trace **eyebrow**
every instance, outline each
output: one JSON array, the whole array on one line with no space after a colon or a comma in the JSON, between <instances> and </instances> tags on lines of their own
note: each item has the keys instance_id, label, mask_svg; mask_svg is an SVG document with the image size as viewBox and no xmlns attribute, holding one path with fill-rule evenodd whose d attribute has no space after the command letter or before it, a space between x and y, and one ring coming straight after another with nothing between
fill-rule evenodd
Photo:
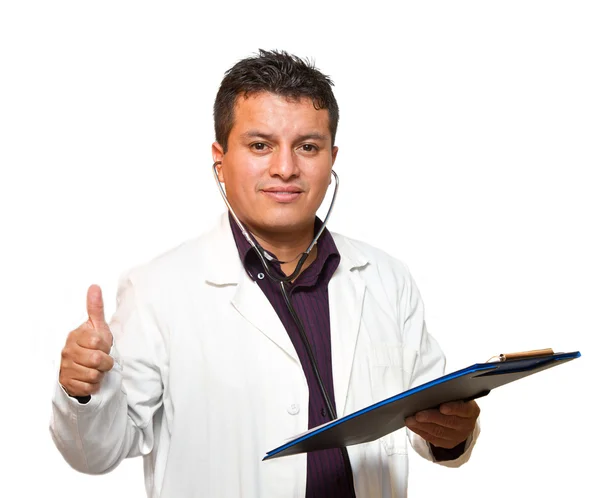
<instances>
[{"instance_id":1,"label":"eyebrow","mask_svg":"<svg viewBox=\"0 0 600 498\"><path fill-rule=\"evenodd\" d=\"M275 135L262 132L258 130L250 130L242 134L242 138L261 138L272 141L275 140ZM310 139L323 141L327 141L327 136L317 132L313 132L302 135L295 140L298 141L302 141Z\"/></svg>"}]
</instances>

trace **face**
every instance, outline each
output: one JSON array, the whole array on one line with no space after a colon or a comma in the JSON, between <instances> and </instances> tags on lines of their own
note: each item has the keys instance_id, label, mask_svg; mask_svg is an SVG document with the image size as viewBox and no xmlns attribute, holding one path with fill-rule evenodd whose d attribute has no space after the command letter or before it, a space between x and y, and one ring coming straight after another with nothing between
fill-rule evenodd
<instances>
[{"instance_id":1,"label":"face","mask_svg":"<svg viewBox=\"0 0 600 498\"><path fill-rule=\"evenodd\" d=\"M294 101L266 92L246 97L239 96L236 102L234 114L234 124L228 139L228 151L224 154L221 146L216 141L213 145L213 159L221 162L218 171L220 181L224 183L230 204L236 214L255 234L266 233L291 233L307 230L312 233L315 215L327 191L331 178L331 170L337 154L337 147L332 147L332 139L329 129L329 118L327 109L316 110L309 98Z\"/></svg>"}]
</instances>

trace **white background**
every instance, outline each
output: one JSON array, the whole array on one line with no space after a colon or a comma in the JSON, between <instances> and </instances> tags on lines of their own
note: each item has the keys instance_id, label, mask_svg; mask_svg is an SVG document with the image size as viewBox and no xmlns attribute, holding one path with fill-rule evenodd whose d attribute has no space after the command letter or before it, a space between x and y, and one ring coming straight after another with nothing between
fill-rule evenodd
<instances>
[{"instance_id":1,"label":"white background","mask_svg":"<svg viewBox=\"0 0 600 498\"><path fill-rule=\"evenodd\" d=\"M0 215L1 219L0 304L2 331L2 496L144 497L141 459L126 461L111 474L93 478L72 471L53 446L47 429L56 363L67 333L85 320L85 292L92 282L103 286L109 316L113 311L118 275L208 228L224 208L211 176L212 104L225 69L261 48L278 48L315 59L317 67L333 77L341 114L337 146L341 191L330 228L380 247L409 264L424 297L430 330L448 354L448 370L456 370L499 353L549 347L559 351L581 350L581 359L499 389L480 401L483 431L470 463L459 469L440 468L411 455L410 497L532 496L595 496L598 451L597 350L600 328L599 199L600 133L600 12L595 1L426 1L397 4L371 0L367 2L222 2L200 7L200 2L4 2L0 8Z\"/></svg>"}]
</instances>

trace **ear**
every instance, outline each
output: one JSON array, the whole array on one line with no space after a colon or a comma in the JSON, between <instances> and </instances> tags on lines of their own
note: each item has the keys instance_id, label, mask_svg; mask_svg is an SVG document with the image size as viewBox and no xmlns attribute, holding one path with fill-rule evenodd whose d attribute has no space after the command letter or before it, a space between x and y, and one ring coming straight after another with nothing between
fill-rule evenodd
<instances>
[{"instance_id":1,"label":"ear","mask_svg":"<svg viewBox=\"0 0 600 498\"><path fill-rule=\"evenodd\" d=\"M332 170L336 159L338 151L338 147L336 146L332 148ZM329 184L331 184L333 180L333 176L331 173L329 179Z\"/></svg>"},{"instance_id":2,"label":"ear","mask_svg":"<svg viewBox=\"0 0 600 498\"><path fill-rule=\"evenodd\" d=\"M214 162L219 162L216 167L219 180L222 183L224 183L224 177L222 171L223 164L222 163L224 156L223 148L219 143L215 141L212 145L212 154Z\"/></svg>"}]
</instances>

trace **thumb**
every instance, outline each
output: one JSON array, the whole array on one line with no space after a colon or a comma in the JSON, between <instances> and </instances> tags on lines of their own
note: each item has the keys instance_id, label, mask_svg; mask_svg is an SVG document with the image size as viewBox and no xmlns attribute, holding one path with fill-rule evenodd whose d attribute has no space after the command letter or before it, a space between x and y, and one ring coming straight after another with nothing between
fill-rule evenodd
<instances>
[{"instance_id":1,"label":"thumb","mask_svg":"<svg viewBox=\"0 0 600 498\"><path fill-rule=\"evenodd\" d=\"M101 288L97 285L91 285L88 290L87 295L87 312L92 326L96 329L100 329L106 325L104 313L104 307Z\"/></svg>"}]
</instances>

